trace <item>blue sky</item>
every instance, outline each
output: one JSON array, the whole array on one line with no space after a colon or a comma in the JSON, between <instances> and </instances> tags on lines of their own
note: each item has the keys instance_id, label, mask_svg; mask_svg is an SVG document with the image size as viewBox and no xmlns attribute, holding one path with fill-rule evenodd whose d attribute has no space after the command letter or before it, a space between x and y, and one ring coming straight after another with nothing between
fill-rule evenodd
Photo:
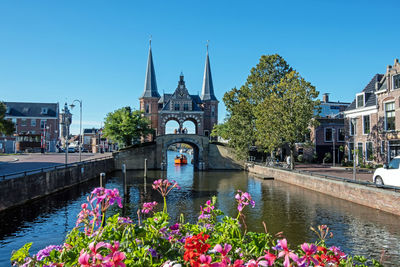
<instances>
[{"instance_id":1,"label":"blue sky","mask_svg":"<svg viewBox=\"0 0 400 267\"><path fill-rule=\"evenodd\" d=\"M234 87L240 87L245 81L251 68L256 65L261 55L278 53L305 78L313 84L321 93L329 92L331 100L350 101L367 84L374 74L381 73L400 56L400 36L397 29L397 24L400 5L398 1L336 1L143 1L24 1L2 0L0 6L0 101L52 102L69 103L76 99L83 99L83 117L84 127L99 127L107 113L124 106L139 107L138 99L143 90L148 49L149 35L152 35L153 54L159 93L172 92L176 88L180 72L184 73L189 92L195 94L201 90L205 59L205 40L210 40L210 59L216 97L221 101L224 93ZM77 133L79 129L79 109L75 110L72 132ZM219 116L221 122L225 116L225 109L221 102Z\"/></svg>"}]
</instances>

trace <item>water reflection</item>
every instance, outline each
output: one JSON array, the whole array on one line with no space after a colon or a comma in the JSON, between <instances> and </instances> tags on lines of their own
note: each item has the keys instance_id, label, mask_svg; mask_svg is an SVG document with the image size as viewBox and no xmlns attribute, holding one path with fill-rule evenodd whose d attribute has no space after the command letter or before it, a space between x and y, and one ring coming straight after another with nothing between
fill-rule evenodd
<instances>
[{"instance_id":1,"label":"water reflection","mask_svg":"<svg viewBox=\"0 0 400 267\"><path fill-rule=\"evenodd\" d=\"M264 231L261 221L265 221L269 232L274 233L282 231L291 243L296 245L305 242L314 242L316 237L308 228L322 224L329 225L335 236L327 243L341 246L347 253L360 254L370 257L379 258L382 249L388 251L386 264L392 265L400 262L400 227L399 217L301 188L272 180L264 181L250 177L244 172L227 172L223 171L203 172L194 172L191 164L177 167L170 163L167 172L149 171L147 179L143 177L143 172L127 172L128 191L125 197L126 202L123 210L113 206L112 212L119 212L136 220L136 212L143 202L154 201L162 203L161 196L150 187L156 178L174 178L179 184L182 190L173 190L168 197L168 209L173 219L178 219L183 212L186 221L195 222L199 214L199 206L214 195L218 197L218 207L227 215L236 216L237 212L234 197L236 189L250 192L256 202L256 208L246 210L247 225L251 231ZM11 251L20 247L27 242L34 241L32 251L34 252L50 244L61 244L65 235L75 224L76 216L80 209L81 204L93 187L97 186L98 181L96 179L88 183L80 185L65 191L0 214L0 266L8 266ZM122 193L122 172L115 172L105 186L109 188L117 187ZM173 160L175 154L169 151L168 160Z\"/></svg>"}]
</instances>

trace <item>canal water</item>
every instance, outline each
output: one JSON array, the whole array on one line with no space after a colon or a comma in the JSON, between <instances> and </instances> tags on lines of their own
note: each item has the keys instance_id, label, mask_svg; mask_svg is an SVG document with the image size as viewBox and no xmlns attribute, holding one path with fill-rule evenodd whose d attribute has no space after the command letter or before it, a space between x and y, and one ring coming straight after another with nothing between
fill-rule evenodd
<instances>
[{"instance_id":1,"label":"canal water","mask_svg":"<svg viewBox=\"0 0 400 267\"><path fill-rule=\"evenodd\" d=\"M154 201L163 202L159 194L151 189L151 183L157 178L175 179L181 185L181 190L173 190L168 197L168 210L173 218L177 219L182 212L185 216L185 220L195 222L199 214L199 206L204 204L212 196L218 196L218 206L226 215L237 216L236 204L234 199L235 191L239 189L250 193L257 204L254 209L246 208L246 220L250 231L263 231L262 220L266 223L269 233L276 233L282 231L292 246L307 242L314 242L316 237L309 227L327 223L334 234L333 238L328 240L328 245L340 246L346 253L363 255L379 259L382 251L385 251L385 266L399 266L400 258L400 222L399 217L301 188L273 180L263 181L241 171L234 172L228 171L194 172L190 160L192 156L188 155L188 166L174 166L173 160L177 152L168 151L168 163L167 173L158 171L149 171L147 180L143 178L143 172L131 171L127 173L129 188L128 203L121 209L114 207L111 211L136 219L136 212L143 202ZM10 253L28 242L34 242L31 251L35 253L49 244L62 244L65 236L75 225L77 215L80 210L80 206L94 187L98 186L98 180L96 179L61 192L32 202L26 205L0 213L0 266L9 266ZM122 193L122 172L115 172L108 175L107 188L118 188Z\"/></svg>"}]
</instances>

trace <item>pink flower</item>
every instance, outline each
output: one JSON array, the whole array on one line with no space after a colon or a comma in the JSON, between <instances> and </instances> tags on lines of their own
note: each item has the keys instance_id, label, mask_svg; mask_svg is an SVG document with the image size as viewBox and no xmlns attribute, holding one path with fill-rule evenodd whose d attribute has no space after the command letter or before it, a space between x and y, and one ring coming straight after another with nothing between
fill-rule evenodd
<instances>
[{"instance_id":1,"label":"pink flower","mask_svg":"<svg viewBox=\"0 0 400 267\"><path fill-rule=\"evenodd\" d=\"M317 248L316 245L312 244L303 243L301 246L302 249L305 253L305 255L298 260L298 264L301 265L303 265L307 263L307 267L311 262L315 264L313 265L318 265L318 260L317 260L312 256L317 252Z\"/></svg>"},{"instance_id":2,"label":"pink flower","mask_svg":"<svg viewBox=\"0 0 400 267\"><path fill-rule=\"evenodd\" d=\"M214 248L215 251L219 253L223 256L225 257L228 254L232 247L230 244L226 244L225 242L224 247L224 248L219 244L217 244Z\"/></svg>"},{"instance_id":3,"label":"pink flower","mask_svg":"<svg viewBox=\"0 0 400 267\"><path fill-rule=\"evenodd\" d=\"M143 208L142 208L141 212L147 214L151 211L152 211L154 207L158 204L155 200L154 202L146 202L143 204Z\"/></svg>"},{"instance_id":4,"label":"pink flower","mask_svg":"<svg viewBox=\"0 0 400 267\"><path fill-rule=\"evenodd\" d=\"M89 244L89 248L92 253L91 254L93 263L94 262L96 262L96 260L103 260L103 256L99 253L100 248L105 247L107 247L107 244L103 242L99 242L96 246L94 243L96 242L93 242Z\"/></svg>"},{"instance_id":5,"label":"pink flower","mask_svg":"<svg viewBox=\"0 0 400 267\"><path fill-rule=\"evenodd\" d=\"M285 239L281 239L283 240L278 240L278 242L280 246L282 249L283 250L279 252L278 257L278 258L285 257L284 263L284 267L289 267L290 265L290 258L294 261L298 261L298 256L294 253L288 249L287 244L287 240Z\"/></svg>"},{"instance_id":6,"label":"pink flower","mask_svg":"<svg viewBox=\"0 0 400 267\"><path fill-rule=\"evenodd\" d=\"M274 263L277 257L276 255L269 252L270 251L265 251L266 253L264 257L266 260L268 265L266 266L273 266Z\"/></svg>"},{"instance_id":7,"label":"pink flower","mask_svg":"<svg viewBox=\"0 0 400 267\"><path fill-rule=\"evenodd\" d=\"M164 197L166 197L173 188L175 188L180 189L180 188L177 182L173 180L170 183L170 181L166 179L162 180L163 179L159 179L155 181L154 181L152 186L154 190L156 190Z\"/></svg>"},{"instance_id":8,"label":"pink flower","mask_svg":"<svg viewBox=\"0 0 400 267\"><path fill-rule=\"evenodd\" d=\"M238 207L237 208L240 213L244 208L246 206L250 204L254 209L255 203L254 199L253 201L251 196L248 192L244 192L244 194L241 190L237 190L238 193L235 195L235 199L236 199L238 203Z\"/></svg>"},{"instance_id":9,"label":"pink flower","mask_svg":"<svg viewBox=\"0 0 400 267\"><path fill-rule=\"evenodd\" d=\"M78 259L79 264L84 267L90 267L89 258L90 260L90 255L83 250L85 249L82 249L81 253L80 251L80 255Z\"/></svg>"}]
</instances>

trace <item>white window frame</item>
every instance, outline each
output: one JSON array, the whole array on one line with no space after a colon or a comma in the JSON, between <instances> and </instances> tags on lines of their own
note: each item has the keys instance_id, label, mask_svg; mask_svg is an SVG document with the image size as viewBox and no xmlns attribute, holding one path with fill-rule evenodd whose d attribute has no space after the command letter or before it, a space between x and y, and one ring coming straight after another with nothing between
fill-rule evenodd
<instances>
[{"instance_id":1,"label":"white window frame","mask_svg":"<svg viewBox=\"0 0 400 267\"><path fill-rule=\"evenodd\" d=\"M363 114L362 119L363 135L367 135L371 133L371 118L370 114L366 115L364 115ZM365 123L364 118L367 116L369 117L369 133L365 133Z\"/></svg>"},{"instance_id":2,"label":"white window frame","mask_svg":"<svg viewBox=\"0 0 400 267\"><path fill-rule=\"evenodd\" d=\"M36 127L36 119L31 119L30 122L30 126L32 127Z\"/></svg>"},{"instance_id":3,"label":"white window frame","mask_svg":"<svg viewBox=\"0 0 400 267\"><path fill-rule=\"evenodd\" d=\"M335 138L333 132L333 128L331 127L328 127L324 128L324 142L330 143L333 142L333 138ZM332 140L328 141L330 140L326 140L326 131L327 129L331 129L331 132Z\"/></svg>"},{"instance_id":4,"label":"white window frame","mask_svg":"<svg viewBox=\"0 0 400 267\"><path fill-rule=\"evenodd\" d=\"M41 119L40 122L40 128L43 129L44 129L47 124L47 119ZM42 122L44 122L44 127L42 127Z\"/></svg>"},{"instance_id":5,"label":"white window frame","mask_svg":"<svg viewBox=\"0 0 400 267\"><path fill-rule=\"evenodd\" d=\"M356 108L361 108L365 107L365 93L364 92L356 94ZM358 96L361 96L359 95L363 95L363 105L359 107L358 102Z\"/></svg>"},{"instance_id":6,"label":"white window frame","mask_svg":"<svg viewBox=\"0 0 400 267\"><path fill-rule=\"evenodd\" d=\"M22 119L21 120L21 126L28 126L28 119L24 119L26 118Z\"/></svg>"},{"instance_id":7,"label":"white window frame","mask_svg":"<svg viewBox=\"0 0 400 267\"><path fill-rule=\"evenodd\" d=\"M350 144L353 144L353 150L355 149L354 146L354 142L348 142L348 159L351 160L351 159L354 160L353 155L354 157L354 153L351 151L351 147Z\"/></svg>"},{"instance_id":8,"label":"white window frame","mask_svg":"<svg viewBox=\"0 0 400 267\"><path fill-rule=\"evenodd\" d=\"M387 131L395 131L393 130L388 130L387 127L387 123L386 108L386 104L393 103L395 107L395 102L396 101L387 101L389 102L385 102L383 103L384 107L384 130ZM395 130L396 128L396 122L395 124ZM395 109L394 107L394 112L395 110Z\"/></svg>"},{"instance_id":9,"label":"white window frame","mask_svg":"<svg viewBox=\"0 0 400 267\"><path fill-rule=\"evenodd\" d=\"M385 140L381 140L381 146L380 151L381 155L384 155L385 154L386 146L386 141Z\"/></svg>"},{"instance_id":10,"label":"white window frame","mask_svg":"<svg viewBox=\"0 0 400 267\"><path fill-rule=\"evenodd\" d=\"M48 114L48 108L46 107L42 107L41 110L41 114Z\"/></svg>"},{"instance_id":11,"label":"white window frame","mask_svg":"<svg viewBox=\"0 0 400 267\"><path fill-rule=\"evenodd\" d=\"M354 120L355 121L354 126L354 130L352 134L351 127L352 129L353 118L350 118L349 121L349 135L351 136L355 136L356 134L356 130L357 122L358 121Z\"/></svg>"},{"instance_id":12,"label":"white window frame","mask_svg":"<svg viewBox=\"0 0 400 267\"><path fill-rule=\"evenodd\" d=\"M365 147L364 142L357 142L357 152L359 148L359 144L361 144L361 149L362 157L360 158L364 159L365 157L364 158L365 154L364 147ZM357 162L358 164L361 162L358 162L359 156L359 154L357 154Z\"/></svg>"}]
</instances>

